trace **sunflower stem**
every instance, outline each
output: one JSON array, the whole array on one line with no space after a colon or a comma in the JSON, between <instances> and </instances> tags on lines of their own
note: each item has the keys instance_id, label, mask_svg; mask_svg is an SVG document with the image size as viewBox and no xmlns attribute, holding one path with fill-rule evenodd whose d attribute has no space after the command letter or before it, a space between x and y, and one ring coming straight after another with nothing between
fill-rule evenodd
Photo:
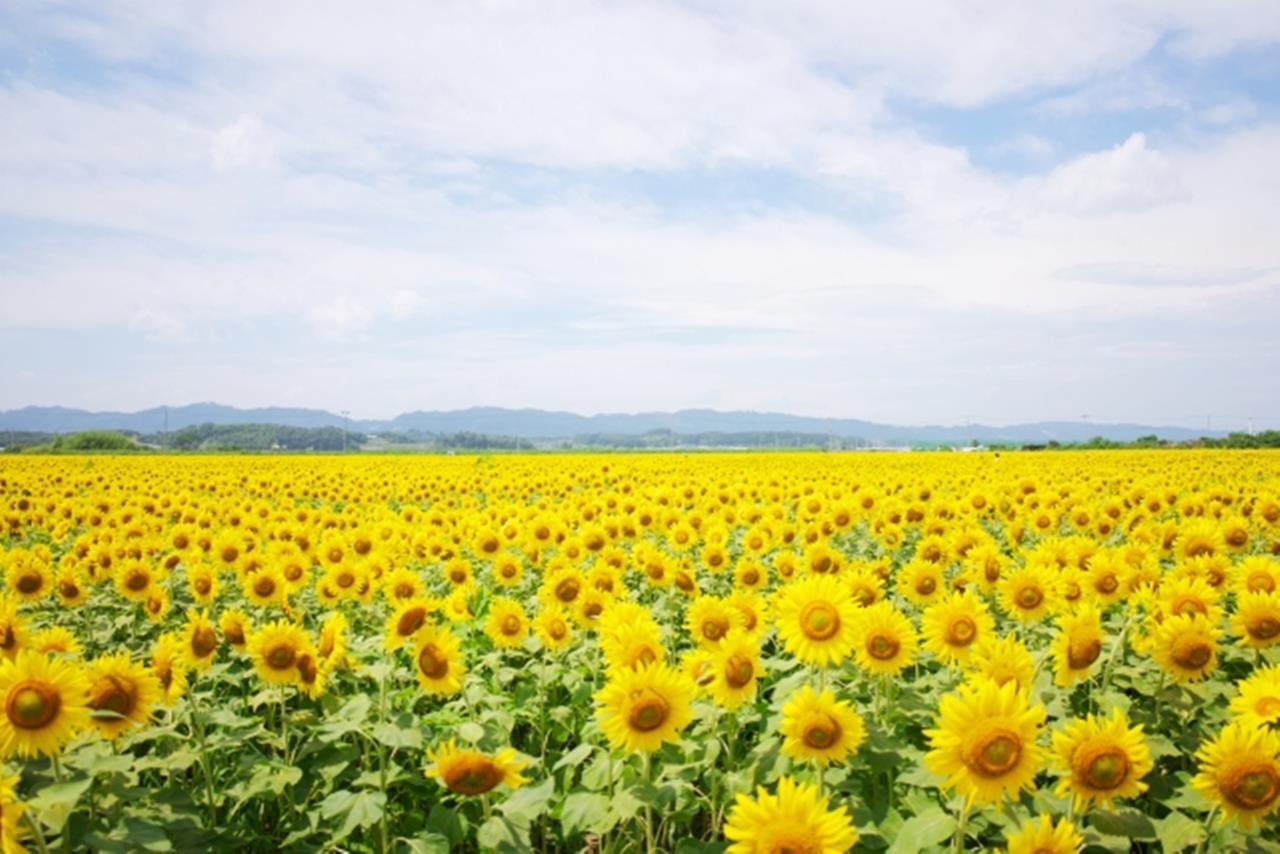
<instances>
[{"instance_id":1,"label":"sunflower stem","mask_svg":"<svg viewBox=\"0 0 1280 854\"><path fill-rule=\"evenodd\" d=\"M1203 854L1211 840L1213 835L1215 822L1218 816L1218 808L1216 805L1210 812L1205 824L1205 837L1196 845L1195 854Z\"/></svg>"},{"instance_id":2,"label":"sunflower stem","mask_svg":"<svg viewBox=\"0 0 1280 854\"><path fill-rule=\"evenodd\" d=\"M379 822L379 836L380 850L385 853L389 848L389 820L388 815L390 802L387 794L388 782L387 766L388 761L386 744L378 743L378 761L379 767L380 789L384 797L384 806ZM379 724L386 723L387 668L383 668L379 681ZM485 819L489 818L488 811L489 807L487 794L484 799Z\"/></svg>"},{"instance_id":3,"label":"sunflower stem","mask_svg":"<svg viewBox=\"0 0 1280 854\"><path fill-rule=\"evenodd\" d=\"M27 811L22 815L32 830L40 854L47 854L48 850L47 844L39 821L31 811Z\"/></svg>"},{"instance_id":4,"label":"sunflower stem","mask_svg":"<svg viewBox=\"0 0 1280 854\"><path fill-rule=\"evenodd\" d=\"M189 695L189 706L190 724L196 736L200 752L200 763L203 774L205 785L207 805L209 813L209 828L213 829L217 827L216 801L208 752L204 725L199 716L198 702L194 689Z\"/></svg>"},{"instance_id":5,"label":"sunflower stem","mask_svg":"<svg viewBox=\"0 0 1280 854\"><path fill-rule=\"evenodd\" d=\"M958 854L964 851L964 847L966 827L970 809L970 805L968 799L966 799L958 817L957 823L953 840L953 850Z\"/></svg>"},{"instance_id":6,"label":"sunflower stem","mask_svg":"<svg viewBox=\"0 0 1280 854\"><path fill-rule=\"evenodd\" d=\"M644 810L644 828L646 844L646 853L653 854L656 850L654 843L651 803L652 799L646 791ZM650 788L652 780L651 754L646 751L643 755L643 778L646 790Z\"/></svg>"}]
</instances>

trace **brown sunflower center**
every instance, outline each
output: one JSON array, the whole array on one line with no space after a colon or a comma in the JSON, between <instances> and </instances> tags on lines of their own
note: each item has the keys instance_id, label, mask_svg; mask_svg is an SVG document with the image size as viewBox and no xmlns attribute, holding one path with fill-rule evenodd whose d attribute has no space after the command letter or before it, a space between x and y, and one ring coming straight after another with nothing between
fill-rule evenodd
<instances>
[{"instance_id":1,"label":"brown sunflower center","mask_svg":"<svg viewBox=\"0 0 1280 854\"><path fill-rule=\"evenodd\" d=\"M1175 645L1171 658L1180 667L1197 670L1205 667L1211 660L1214 652L1208 643L1198 638L1181 639Z\"/></svg>"},{"instance_id":2,"label":"brown sunflower center","mask_svg":"<svg viewBox=\"0 0 1280 854\"><path fill-rule=\"evenodd\" d=\"M1019 607L1028 610L1036 608L1043 602L1044 596L1043 592L1037 587L1031 586L1020 588L1016 596L1016 601Z\"/></svg>"},{"instance_id":3,"label":"brown sunflower center","mask_svg":"<svg viewBox=\"0 0 1280 854\"><path fill-rule=\"evenodd\" d=\"M226 624L223 630L227 641L234 646L239 646L245 644L244 626L237 622Z\"/></svg>"},{"instance_id":4,"label":"brown sunflower center","mask_svg":"<svg viewBox=\"0 0 1280 854\"><path fill-rule=\"evenodd\" d=\"M871 657L882 661L887 661L893 659L900 649L900 641L895 637L882 631L877 631L869 636L866 641L866 650Z\"/></svg>"},{"instance_id":5,"label":"brown sunflower center","mask_svg":"<svg viewBox=\"0 0 1280 854\"><path fill-rule=\"evenodd\" d=\"M1233 769L1221 782L1221 788L1227 800L1238 807L1248 810L1256 810L1268 807L1280 794L1280 777L1274 764L1269 762L1250 762Z\"/></svg>"},{"instance_id":6,"label":"brown sunflower center","mask_svg":"<svg viewBox=\"0 0 1280 854\"><path fill-rule=\"evenodd\" d=\"M146 589L150 582L150 575L144 571L134 570L129 573L126 578L125 583L126 588L134 592L140 592Z\"/></svg>"},{"instance_id":7,"label":"brown sunflower center","mask_svg":"<svg viewBox=\"0 0 1280 854\"><path fill-rule=\"evenodd\" d=\"M212 582L208 577L202 576L195 579L194 587L197 593L202 596L206 596L209 595L212 589Z\"/></svg>"},{"instance_id":8,"label":"brown sunflower center","mask_svg":"<svg viewBox=\"0 0 1280 854\"><path fill-rule=\"evenodd\" d=\"M444 773L444 782L448 788L456 793L467 795L479 795L487 793L499 784L503 777L503 771L487 758L479 755L456 758Z\"/></svg>"},{"instance_id":9,"label":"brown sunflower center","mask_svg":"<svg viewBox=\"0 0 1280 854\"><path fill-rule=\"evenodd\" d=\"M424 606L415 606L406 610L398 619L396 629L398 635L405 637L412 635L420 629L425 621L427 612Z\"/></svg>"},{"instance_id":10,"label":"brown sunflower center","mask_svg":"<svg viewBox=\"0 0 1280 854\"><path fill-rule=\"evenodd\" d=\"M1108 573L1095 583L1095 588L1099 593L1108 594L1115 592L1119 588L1119 583L1116 574Z\"/></svg>"},{"instance_id":11,"label":"brown sunflower center","mask_svg":"<svg viewBox=\"0 0 1280 854\"><path fill-rule=\"evenodd\" d=\"M571 603L576 599L580 592L580 583L574 578L566 578L561 581L555 586L554 591L556 598L563 603Z\"/></svg>"},{"instance_id":12,"label":"brown sunflower center","mask_svg":"<svg viewBox=\"0 0 1280 854\"><path fill-rule=\"evenodd\" d=\"M1091 666L1099 658L1101 651L1101 640L1096 638L1074 639L1068 644L1068 665L1073 670L1082 670Z\"/></svg>"},{"instance_id":13,"label":"brown sunflower center","mask_svg":"<svg viewBox=\"0 0 1280 854\"><path fill-rule=\"evenodd\" d=\"M1124 751L1114 746L1107 746L1101 750L1085 756L1077 765L1080 774L1089 786L1098 790L1109 791L1121 785L1124 781L1129 769L1129 760Z\"/></svg>"},{"instance_id":14,"label":"brown sunflower center","mask_svg":"<svg viewBox=\"0 0 1280 854\"><path fill-rule=\"evenodd\" d=\"M839 614L833 605L825 602L811 602L802 609L799 620L801 630L805 636L812 640L824 641L832 638L839 631L841 623Z\"/></svg>"},{"instance_id":15,"label":"brown sunflower center","mask_svg":"<svg viewBox=\"0 0 1280 854\"><path fill-rule=\"evenodd\" d=\"M562 620L558 618L549 623L547 630L548 635L553 639L558 641L564 639L567 635L568 631L567 624Z\"/></svg>"},{"instance_id":16,"label":"brown sunflower center","mask_svg":"<svg viewBox=\"0 0 1280 854\"><path fill-rule=\"evenodd\" d=\"M749 586L755 586L760 580L759 572L753 568L742 571L741 580L744 585Z\"/></svg>"},{"instance_id":17,"label":"brown sunflower center","mask_svg":"<svg viewBox=\"0 0 1280 854\"><path fill-rule=\"evenodd\" d=\"M107 711L127 717L134 708L136 701L136 690L132 682L114 675L106 675L97 681L90 692L89 706L96 711Z\"/></svg>"},{"instance_id":18,"label":"brown sunflower center","mask_svg":"<svg viewBox=\"0 0 1280 854\"><path fill-rule=\"evenodd\" d=\"M649 732L657 729L663 725L669 716L670 708L667 700L649 688L633 694L631 707L628 717L628 723L631 729L642 732Z\"/></svg>"},{"instance_id":19,"label":"brown sunflower center","mask_svg":"<svg viewBox=\"0 0 1280 854\"><path fill-rule=\"evenodd\" d=\"M1002 728L994 728L979 737L968 752L966 765L976 773L987 778L998 778L1008 773L1015 768L1020 758L1022 750L1020 738L1017 734Z\"/></svg>"},{"instance_id":20,"label":"brown sunflower center","mask_svg":"<svg viewBox=\"0 0 1280 854\"><path fill-rule=\"evenodd\" d=\"M1246 630L1252 638L1265 641L1273 639L1280 635L1280 620L1270 614L1250 619L1246 625Z\"/></svg>"},{"instance_id":21,"label":"brown sunflower center","mask_svg":"<svg viewBox=\"0 0 1280 854\"><path fill-rule=\"evenodd\" d=\"M41 729L50 724L57 716L61 707L61 695L54 686L42 681L26 680L9 689L6 707L7 716L13 725L22 729L33 730Z\"/></svg>"},{"instance_id":22,"label":"brown sunflower center","mask_svg":"<svg viewBox=\"0 0 1280 854\"><path fill-rule=\"evenodd\" d=\"M519 617L513 614L508 614L502 620L500 624L500 630L502 634L511 637L518 635L522 627L522 623Z\"/></svg>"},{"instance_id":23,"label":"brown sunflower center","mask_svg":"<svg viewBox=\"0 0 1280 854\"><path fill-rule=\"evenodd\" d=\"M192 652L198 658L204 658L210 656L217 648L217 636L212 627L205 625L200 625L192 633L190 644Z\"/></svg>"},{"instance_id":24,"label":"brown sunflower center","mask_svg":"<svg viewBox=\"0 0 1280 854\"><path fill-rule=\"evenodd\" d=\"M817 750L826 750L839 743L842 735L842 728L832 715L824 713L805 723L800 738L807 747Z\"/></svg>"},{"instance_id":25,"label":"brown sunflower center","mask_svg":"<svg viewBox=\"0 0 1280 854\"><path fill-rule=\"evenodd\" d=\"M950 646L967 647L975 640L977 633L976 623L970 618L966 616L960 616L952 620L947 627L945 639Z\"/></svg>"},{"instance_id":26,"label":"brown sunflower center","mask_svg":"<svg viewBox=\"0 0 1280 854\"><path fill-rule=\"evenodd\" d=\"M418 666L420 671L430 679L441 680L448 674L449 668L448 658L435 643L427 643L418 654Z\"/></svg>"},{"instance_id":27,"label":"brown sunflower center","mask_svg":"<svg viewBox=\"0 0 1280 854\"><path fill-rule=\"evenodd\" d=\"M264 657L268 665L273 669L282 670L292 667L296 659L296 651L289 643L281 643L269 649Z\"/></svg>"},{"instance_id":28,"label":"brown sunflower center","mask_svg":"<svg viewBox=\"0 0 1280 854\"><path fill-rule=\"evenodd\" d=\"M40 574L32 572L21 575L18 579L15 585L19 592L25 594L33 594L39 591L43 585L43 581Z\"/></svg>"},{"instance_id":29,"label":"brown sunflower center","mask_svg":"<svg viewBox=\"0 0 1280 854\"><path fill-rule=\"evenodd\" d=\"M1266 572L1256 571L1249 574L1247 581L1247 587L1250 592L1274 592L1276 587L1275 580L1271 574Z\"/></svg>"},{"instance_id":30,"label":"brown sunflower center","mask_svg":"<svg viewBox=\"0 0 1280 854\"><path fill-rule=\"evenodd\" d=\"M702 620L701 630L704 638L710 641L718 641L727 633L730 627L728 619L721 617L709 617Z\"/></svg>"},{"instance_id":31,"label":"brown sunflower center","mask_svg":"<svg viewBox=\"0 0 1280 854\"><path fill-rule=\"evenodd\" d=\"M916 580L914 587L917 593L924 595L932 594L937 589L937 580L930 576L926 576Z\"/></svg>"},{"instance_id":32,"label":"brown sunflower center","mask_svg":"<svg viewBox=\"0 0 1280 854\"><path fill-rule=\"evenodd\" d=\"M727 684L733 688L738 689L742 688L750 683L754 675L754 662L748 657L741 654L735 654L726 661L724 668L724 677Z\"/></svg>"}]
</instances>

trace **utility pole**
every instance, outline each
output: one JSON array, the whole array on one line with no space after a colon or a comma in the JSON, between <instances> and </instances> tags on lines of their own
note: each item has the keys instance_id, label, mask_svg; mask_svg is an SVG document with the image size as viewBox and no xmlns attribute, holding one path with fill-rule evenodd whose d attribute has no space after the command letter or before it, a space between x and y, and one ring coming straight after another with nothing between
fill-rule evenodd
<instances>
[{"instance_id":1,"label":"utility pole","mask_svg":"<svg viewBox=\"0 0 1280 854\"><path fill-rule=\"evenodd\" d=\"M343 439L342 450L344 454L347 452L348 430L348 424L350 412L347 410L342 410L341 413L343 417Z\"/></svg>"}]
</instances>

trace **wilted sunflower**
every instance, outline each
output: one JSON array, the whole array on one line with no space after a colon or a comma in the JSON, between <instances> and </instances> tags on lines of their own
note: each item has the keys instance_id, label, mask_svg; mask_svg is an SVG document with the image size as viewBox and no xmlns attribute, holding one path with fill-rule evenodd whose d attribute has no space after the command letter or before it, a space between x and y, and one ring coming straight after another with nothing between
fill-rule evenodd
<instances>
[{"instance_id":1,"label":"wilted sunflower","mask_svg":"<svg viewBox=\"0 0 1280 854\"><path fill-rule=\"evenodd\" d=\"M819 693L806 685L794 694L783 707L779 732L783 737L782 752L794 759L811 762L824 766L832 762L841 762L860 747L865 738L865 729L862 719L848 703L837 699L832 691L825 689Z\"/></svg>"},{"instance_id":2,"label":"wilted sunflower","mask_svg":"<svg viewBox=\"0 0 1280 854\"><path fill-rule=\"evenodd\" d=\"M1006 841L1006 854L1077 854L1083 849L1084 839L1069 819L1062 818L1055 824L1051 816L1042 814L1037 818L1026 822L1015 832L1008 835Z\"/></svg>"},{"instance_id":3,"label":"wilted sunflower","mask_svg":"<svg viewBox=\"0 0 1280 854\"><path fill-rule=\"evenodd\" d=\"M723 834L731 842L725 854L764 854L768 852L805 852L809 854L842 854L852 848L859 838L845 807L830 809L826 798L820 795L815 786L798 782L787 775L778 780L776 794L771 794L763 787L757 787L755 798L739 793L724 823Z\"/></svg>"},{"instance_id":4,"label":"wilted sunflower","mask_svg":"<svg viewBox=\"0 0 1280 854\"><path fill-rule=\"evenodd\" d=\"M1236 820L1243 829L1250 830L1264 818L1275 811L1280 798L1280 734L1238 720L1229 724L1211 741L1202 745L1196 755L1199 761L1199 772L1192 780L1192 786L1211 803L1221 808L1225 815Z\"/></svg>"},{"instance_id":5,"label":"wilted sunflower","mask_svg":"<svg viewBox=\"0 0 1280 854\"><path fill-rule=\"evenodd\" d=\"M0 758L6 759L15 753L24 758L40 754L53 757L79 731L88 725L89 714L85 701L89 683L80 665L62 658L49 656L30 650L23 650L11 661L0 661L0 695L3 699L5 714L0 717Z\"/></svg>"},{"instance_id":6,"label":"wilted sunflower","mask_svg":"<svg viewBox=\"0 0 1280 854\"><path fill-rule=\"evenodd\" d=\"M1142 724L1130 728L1123 712L1115 708L1109 720L1090 715L1084 719L1073 719L1054 732L1052 739L1055 762L1062 776L1056 791L1059 796L1071 795L1078 810L1090 805L1113 809L1113 799L1135 797L1148 789L1142 778L1154 768L1142 731Z\"/></svg>"},{"instance_id":7,"label":"wilted sunflower","mask_svg":"<svg viewBox=\"0 0 1280 854\"><path fill-rule=\"evenodd\" d=\"M1280 722L1280 665L1270 665L1256 670L1237 685L1239 693L1231 702L1230 707L1238 719L1250 725L1263 726L1270 726Z\"/></svg>"},{"instance_id":8,"label":"wilted sunflower","mask_svg":"<svg viewBox=\"0 0 1280 854\"><path fill-rule=\"evenodd\" d=\"M691 703L694 691L693 683L683 674L662 664L655 663L628 670L615 671L604 686L595 694L596 716L602 731L615 748L628 752L655 752L665 741L674 741L692 719Z\"/></svg>"},{"instance_id":9,"label":"wilted sunflower","mask_svg":"<svg viewBox=\"0 0 1280 854\"><path fill-rule=\"evenodd\" d=\"M860 609L852 601L838 578L828 575L811 575L787 585L777 595L775 617L778 633L787 651L802 662L811 665L824 666L841 662L851 654L857 639L857 617Z\"/></svg>"},{"instance_id":10,"label":"wilted sunflower","mask_svg":"<svg viewBox=\"0 0 1280 854\"><path fill-rule=\"evenodd\" d=\"M1238 638L1241 645L1257 649L1265 649L1280 643L1280 592L1245 592L1237 597L1235 610L1232 614L1229 622L1231 630Z\"/></svg>"},{"instance_id":11,"label":"wilted sunflower","mask_svg":"<svg viewBox=\"0 0 1280 854\"><path fill-rule=\"evenodd\" d=\"M759 644L739 627L729 632L719 646L711 652L713 680L709 686L709 691L713 700L725 709L734 709L755 697L757 682L763 671L759 655Z\"/></svg>"},{"instance_id":12,"label":"wilted sunflower","mask_svg":"<svg viewBox=\"0 0 1280 854\"><path fill-rule=\"evenodd\" d=\"M415 672L420 685L428 694L447 695L457 693L461 688L466 671L464 666L458 639L448 628L426 624L416 637L414 649Z\"/></svg>"},{"instance_id":13,"label":"wilted sunflower","mask_svg":"<svg viewBox=\"0 0 1280 854\"><path fill-rule=\"evenodd\" d=\"M485 626L485 632L495 646L502 649L519 647L528 635L529 621L523 607L518 601L505 597L497 597L490 602L489 611Z\"/></svg>"},{"instance_id":14,"label":"wilted sunflower","mask_svg":"<svg viewBox=\"0 0 1280 854\"><path fill-rule=\"evenodd\" d=\"M314 646L310 637L302 627L286 620L277 620L263 625L255 631L249 639L247 649L259 676L268 684L298 684L298 663L301 656L306 653L315 654Z\"/></svg>"},{"instance_id":15,"label":"wilted sunflower","mask_svg":"<svg viewBox=\"0 0 1280 854\"><path fill-rule=\"evenodd\" d=\"M1036 742L1046 711L1041 705L1030 706L1026 692L1011 681L1001 686L988 679L980 678L963 684L955 692L942 696L936 727L925 731L932 747L923 760L930 770L946 778L942 786L964 796L968 803L992 804L1007 793L1016 796L1019 791L1033 788L1035 776L1043 765L1043 752Z\"/></svg>"},{"instance_id":16,"label":"wilted sunflower","mask_svg":"<svg viewBox=\"0 0 1280 854\"><path fill-rule=\"evenodd\" d=\"M984 604L972 590L967 589L950 593L924 611L921 629L925 648L945 663L966 664L969 660L973 645L994 632L994 620Z\"/></svg>"},{"instance_id":17,"label":"wilted sunflower","mask_svg":"<svg viewBox=\"0 0 1280 854\"><path fill-rule=\"evenodd\" d=\"M1096 606L1090 602L1081 602L1075 609L1057 618L1058 631L1050 645L1055 664L1054 681L1057 686L1066 687L1088 678L1093 664L1099 659L1102 649L1102 636L1101 617Z\"/></svg>"},{"instance_id":18,"label":"wilted sunflower","mask_svg":"<svg viewBox=\"0 0 1280 854\"><path fill-rule=\"evenodd\" d=\"M1205 617L1196 614L1166 617L1153 634L1150 641L1152 655L1163 670L1179 682L1197 681L1206 677L1217 664L1217 633Z\"/></svg>"},{"instance_id":19,"label":"wilted sunflower","mask_svg":"<svg viewBox=\"0 0 1280 854\"><path fill-rule=\"evenodd\" d=\"M485 794L501 784L513 789L525 784L529 781L518 773L527 766L527 760L520 758L512 748L505 748L492 755L471 749L458 750L455 741L451 740L429 752L428 757L432 763L424 772L428 779L434 778L451 791L465 796L476 796Z\"/></svg>"},{"instance_id":20,"label":"wilted sunflower","mask_svg":"<svg viewBox=\"0 0 1280 854\"><path fill-rule=\"evenodd\" d=\"M91 712L92 723L105 738L113 739L132 725L145 725L150 719L152 707L162 693L160 682L151 670L134 662L125 651L99 657L90 663L88 675L88 706Z\"/></svg>"}]
</instances>

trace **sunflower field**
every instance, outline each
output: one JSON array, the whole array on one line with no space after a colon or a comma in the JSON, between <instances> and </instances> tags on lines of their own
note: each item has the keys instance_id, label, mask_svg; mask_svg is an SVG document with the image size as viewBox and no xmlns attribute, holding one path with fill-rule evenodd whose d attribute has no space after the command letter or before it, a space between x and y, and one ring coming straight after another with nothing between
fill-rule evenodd
<instances>
[{"instance_id":1,"label":"sunflower field","mask_svg":"<svg viewBox=\"0 0 1280 854\"><path fill-rule=\"evenodd\" d=\"M720 852L962 851L1280 851L1280 456L1270 452L1108 451L1003 454L655 454L440 456L29 456L0 458L0 826L4 852L198 850Z\"/></svg>"}]
</instances>

